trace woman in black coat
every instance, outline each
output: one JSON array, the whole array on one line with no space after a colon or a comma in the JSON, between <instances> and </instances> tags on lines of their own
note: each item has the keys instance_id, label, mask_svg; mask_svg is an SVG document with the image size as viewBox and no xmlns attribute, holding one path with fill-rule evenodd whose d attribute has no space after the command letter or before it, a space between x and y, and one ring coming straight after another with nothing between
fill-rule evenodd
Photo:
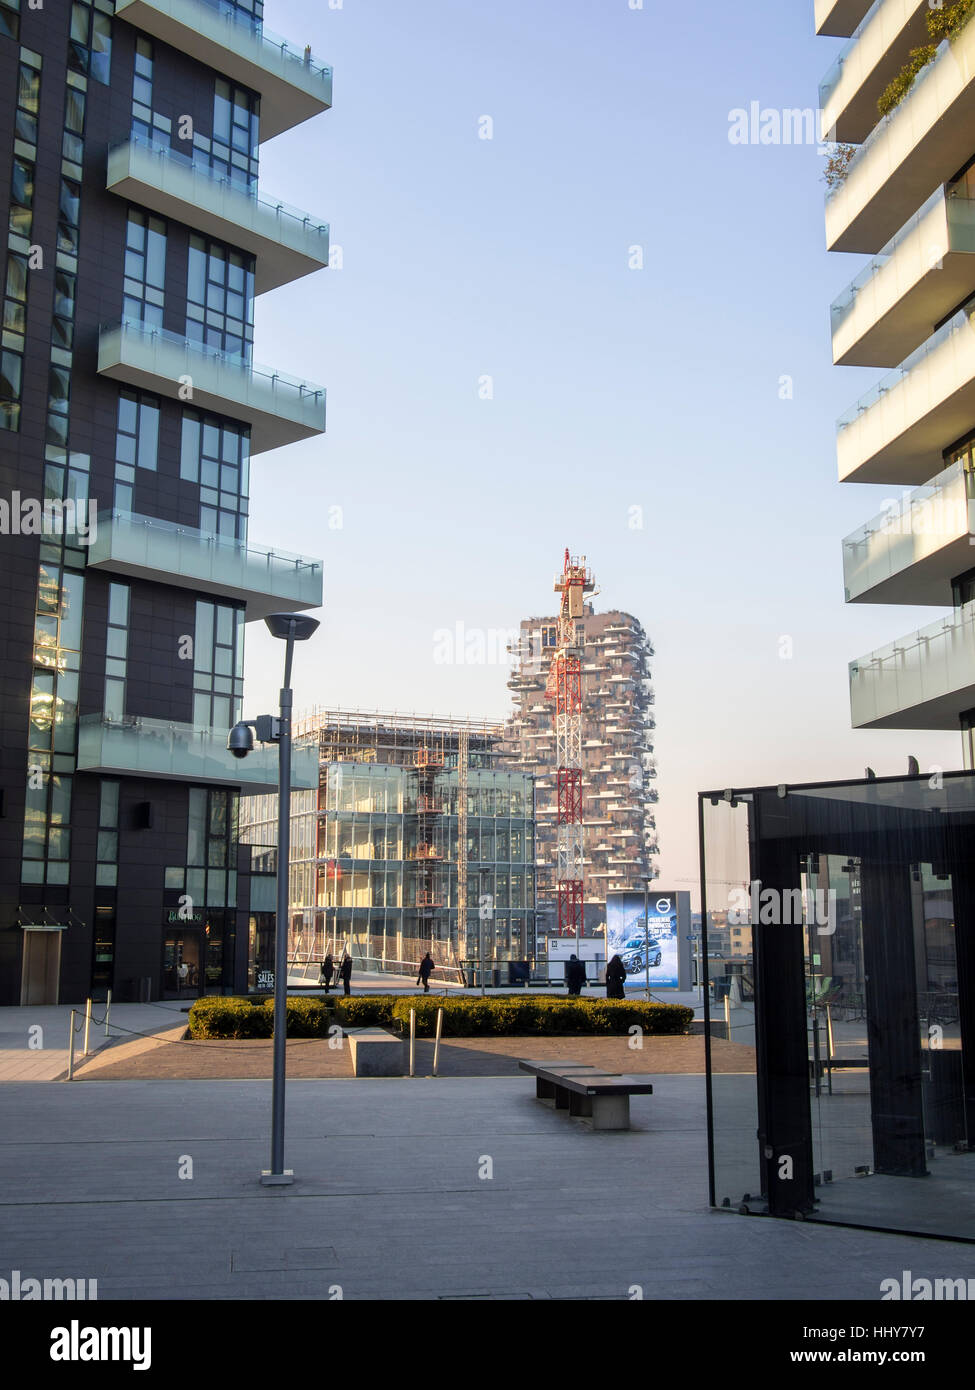
<instances>
[{"instance_id":1,"label":"woman in black coat","mask_svg":"<svg viewBox=\"0 0 975 1390\"><path fill-rule=\"evenodd\" d=\"M352 960L350 954L345 954L341 963L339 970L339 977L343 983L344 993L347 997L350 993L350 985L352 970Z\"/></svg>"},{"instance_id":2,"label":"woman in black coat","mask_svg":"<svg viewBox=\"0 0 975 1390\"><path fill-rule=\"evenodd\" d=\"M626 976L626 971L618 954L615 954L606 966L606 998L611 999L625 999L624 983Z\"/></svg>"}]
</instances>

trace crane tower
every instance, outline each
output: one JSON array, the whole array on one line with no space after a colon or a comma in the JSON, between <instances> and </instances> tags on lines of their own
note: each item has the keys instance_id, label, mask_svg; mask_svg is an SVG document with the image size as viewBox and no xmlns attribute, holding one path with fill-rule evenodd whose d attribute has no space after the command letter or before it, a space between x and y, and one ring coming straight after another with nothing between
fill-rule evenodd
<instances>
[{"instance_id":1,"label":"crane tower","mask_svg":"<svg viewBox=\"0 0 975 1390\"><path fill-rule=\"evenodd\" d=\"M584 865L582 767L582 620L586 595L594 591L595 583L584 556L572 558L566 548L562 573L556 576L554 588L562 597L554 652L548 674L546 694L555 700L557 791L556 883L559 934L581 936L584 925Z\"/></svg>"}]
</instances>

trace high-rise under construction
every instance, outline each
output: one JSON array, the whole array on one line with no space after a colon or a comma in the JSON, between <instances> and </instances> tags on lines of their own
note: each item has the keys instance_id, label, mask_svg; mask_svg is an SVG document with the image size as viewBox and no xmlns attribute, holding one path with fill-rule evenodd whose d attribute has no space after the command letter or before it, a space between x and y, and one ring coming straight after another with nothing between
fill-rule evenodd
<instances>
[{"instance_id":1,"label":"high-rise under construction","mask_svg":"<svg viewBox=\"0 0 975 1390\"><path fill-rule=\"evenodd\" d=\"M653 858L658 852L655 807L658 798L653 741L655 725L650 665L654 649L639 619L621 610L597 613L588 601L576 621L576 648L580 653L582 685L581 753L584 898L584 930L589 934L605 921L606 892L643 889L645 880L659 874ZM526 618L520 625L520 638L513 651L515 663L509 683L515 706L505 726L504 757L508 765L534 774L536 791L537 901L539 932L559 931L558 886L559 799L556 701L546 695L560 639L558 615Z\"/></svg>"}]
</instances>

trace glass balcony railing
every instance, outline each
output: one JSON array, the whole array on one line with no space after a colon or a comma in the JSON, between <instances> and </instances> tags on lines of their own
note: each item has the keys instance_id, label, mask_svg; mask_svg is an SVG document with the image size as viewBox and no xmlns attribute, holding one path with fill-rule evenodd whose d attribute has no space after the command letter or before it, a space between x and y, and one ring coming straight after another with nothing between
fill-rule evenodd
<instances>
[{"instance_id":1,"label":"glass balcony railing","mask_svg":"<svg viewBox=\"0 0 975 1390\"><path fill-rule=\"evenodd\" d=\"M310 50L300 51L287 40L275 34L263 22L225 0L198 0L208 9L220 15L234 30L259 42L266 48L269 54L300 65L301 69L310 73L328 89L330 94L332 69L314 59ZM160 0L153 0L158 5Z\"/></svg>"},{"instance_id":2,"label":"glass balcony railing","mask_svg":"<svg viewBox=\"0 0 975 1390\"><path fill-rule=\"evenodd\" d=\"M257 256L256 288L259 293L329 264L329 225L254 186L249 187L210 166L207 156L197 150L192 157L135 133L109 147L107 186L126 195L135 184L139 203L172 218L185 221L192 227L218 235Z\"/></svg>"},{"instance_id":3,"label":"glass balcony railing","mask_svg":"<svg viewBox=\"0 0 975 1390\"><path fill-rule=\"evenodd\" d=\"M251 88L261 96L261 139L268 139L329 108L332 103L332 69L314 58L309 47L302 50L267 29L261 21L221 0L116 0L115 14L162 41L182 47L200 62Z\"/></svg>"},{"instance_id":4,"label":"glass balcony railing","mask_svg":"<svg viewBox=\"0 0 975 1390\"><path fill-rule=\"evenodd\" d=\"M319 607L322 601L323 569L322 562L204 533L199 530L132 513L115 511L98 514L96 535L88 549L88 567L155 578L168 584L245 601L248 606L247 617L250 622L273 611Z\"/></svg>"},{"instance_id":5,"label":"glass balcony railing","mask_svg":"<svg viewBox=\"0 0 975 1390\"><path fill-rule=\"evenodd\" d=\"M850 664L849 672L852 725L857 728L866 726L911 727L958 729L958 708L969 708L975 698L975 603L956 608L952 614L897 641L880 648Z\"/></svg>"},{"instance_id":6,"label":"glass balcony railing","mask_svg":"<svg viewBox=\"0 0 975 1390\"><path fill-rule=\"evenodd\" d=\"M254 792L273 790L278 784L277 747L260 745L245 759L236 759L226 749L229 731L197 728L190 724L133 717L117 719L101 714L83 716L79 722L78 771L140 776L144 778L230 785ZM317 748L295 748L292 755L292 789L313 790L318 784Z\"/></svg>"},{"instance_id":7,"label":"glass balcony railing","mask_svg":"<svg viewBox=\"0 0 975 1390\"><path fill-rule=\"evenodd\" d=\"M215 410L250 423L252 429L251 455L324 432L326 392L323 388L205 344L193 342L172 332L124 319L102 326L99 337L98 370L104 375L181 400L190 400L198 407Z\"/></svg>"},{"instance_id":8,"label":"glass balcony railing","mask_svg":"<svg viewBox=\"0 0 975 1390\"><path fill-rule=\"evenodd\" d=\"M947 197L955 197L954 186L939 186L916 213L867 264L831 305L831 319L834 333L843 322L853 307L860 292L890 260L898 248L920 225L928 215Z\"/></svg>"},{"instance_id":9,"label":"glass balcony railing","mask_svg":"<svg viewBox=\"0 0 975 1390\"><path fill-rule=\"evenodd\" d=\"M938 45L935 56L919 73L906 96L896 107L880 120L867 137L858 147L847 168L846 176L843 180L827 190L826 200L827 206L838 196L847 185L856 170L863 164L868 153L883 139L892 123L901 115L931 77L938 67L940 60L951 51L951 42L946 38Z\"/></svg>"},{"instance_id":10,"label":"glass balcony railing","mask_svg":"<svg viewBox=\"0 0 975 1390\"><path fill-rule=\"evenodd\" d=\"M869 10L841 50L819 85L819 105L824 111L832 94L841 80L844 68L851 52L861 38L864 32L886 0L875 0Z\"/></svg>"},{"instance_id":11,"label":"glass balcony railing","mask_svg":"<svg viewBox=\"0 0 975 1390\"><path fill-rule=\"evenodd\" d=\"M926 364L931 356L957 335L973 331L972 321L975 316L975 307L970 300L968 305L959 310L898 367L886 374L837 421L837 431L841 432L852 424L886 395L900 386L912 372Z\"/></svg>"},{"instance_id":12,"label":"glass balcony railing","mask_svg":"<svg viewBox=\"0 0 975 1390\"><path fill-rule=\"evenodd\" d=\"M846 600L851 601L914 567L918 562L970 534L970 510L975 521L972 482L962 462L957 462L946 469L928 484L909 493L887 511L874 518L842 541ZM940 597L919 593L915 600L918 604L933 601L950 602L950 573L944 577L944 595Z\"/></svg>"}]
</instances>

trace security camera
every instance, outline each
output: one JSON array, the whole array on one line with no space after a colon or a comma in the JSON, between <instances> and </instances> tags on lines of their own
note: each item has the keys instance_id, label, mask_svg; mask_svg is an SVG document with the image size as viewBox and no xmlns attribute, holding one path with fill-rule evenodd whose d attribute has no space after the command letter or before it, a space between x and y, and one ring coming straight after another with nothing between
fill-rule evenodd
<instances>
[{"instance_id":1,"label":"security camera","mask_svg":"<svg viewBox=\"0 0 975 1390\"><path fill-rule=\"evenodd\" d=\"M250 725L242 722L235 725L230 733L227 748L235 758L243 759L254 749L254 737L253 730Z\"/></svg>"}]
</instances>

